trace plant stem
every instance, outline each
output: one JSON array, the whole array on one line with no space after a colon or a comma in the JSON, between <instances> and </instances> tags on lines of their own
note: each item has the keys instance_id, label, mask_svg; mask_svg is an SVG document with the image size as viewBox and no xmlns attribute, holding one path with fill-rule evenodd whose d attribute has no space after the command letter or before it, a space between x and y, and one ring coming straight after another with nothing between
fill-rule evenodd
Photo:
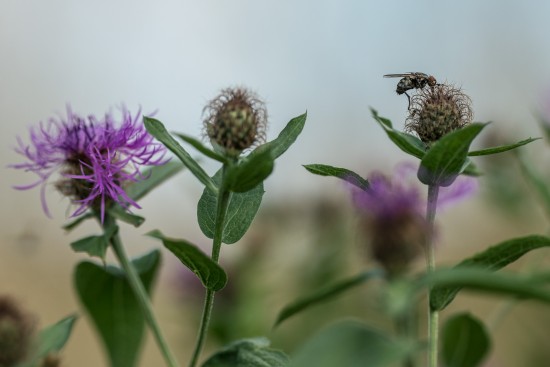
<instances>
[{"instance_id":1,"label":"plant stem","mask_svg":"<svg viewBox=\"0 0 550 367\"><path fill-rule=\"evenodd\" d=\"M216 215L214 235L213 236L212 256L211 257L213 261L218 262L221 248L223 232L227 210L231 193L225 189L224 185L225 171L225 166L223 167L221 184L218 191L217 211ZM188 367L195 367L198 361L201 352L205 342L214 302L215 291L209 290L207 288L199 332L193 354Z\"/></svg>"},{"instance_id":2,"label":"plant stem","mask_svg":"<svg viewBox=\"0 0 550 367\"><path fill-rule=\"evenodd\" d=\"M434 232L434 226L437 200L439 191L439 185L428 185L428 194L427 211L426 216L428 224L427 258L427 272L431 274L435 269ZM439 311L431 309L430 302L431 288L428 295L428 308L429 312L428 323L428 340L429 344L428 351L428 367L437 367L438 355L439 322Z\"/></svg>"},{"instance_id":3,"label":"plant stem","mask_svg":"<svg viewBox=\"0 0 550 367\"><path fill-rule=\"evenodd\" d=\"M137 299L147 323L151 330L167 366L174 367L179 366L170 350L153 313L152 307L147 293L133 265L129 259L125 251L117 230L110 240L114 253L126 275L128 281ZM106 215L105 219L104 228L116 225L112 217Z\"/></svg>"}]
</instances>

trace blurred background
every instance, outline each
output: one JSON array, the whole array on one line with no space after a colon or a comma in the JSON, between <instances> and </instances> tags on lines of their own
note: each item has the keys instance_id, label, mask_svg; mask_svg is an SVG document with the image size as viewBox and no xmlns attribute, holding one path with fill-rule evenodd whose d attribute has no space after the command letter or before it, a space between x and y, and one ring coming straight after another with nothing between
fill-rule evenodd
<instances>
[{"instance_id":1,"label":"blurred background","mask_svg":"<svg viewBox=\"0 0 550 367\"><path fill-rule=\"evenodd\" d=\"M80 115L101 114L124 103L132 111L153 112L171 130L201 136L201 108L224 87L244 84L265 98L270 116L268 139L273 139L291 118L308 110L307 125L295 145L277 162L275 172L267 181L263 207L242 243L223 248L222 257L230 275L230 286L220 297L215 312L230 316L215 322L209 350L236 338L268 334L275 346L289 350L334 318L349 316L364 318L383 328L372 287L365 287L272 330L271 325L282 306L306 290L357 272L369 264L346 187L336 180L312 176L300 165L317 162L350 168L365 176L374 169L389 173L397 163L409 158L390 143L369 114L372 106L402 129L407 111L407 98L395 94L397 79L382 79L383 74L419 71L460 86L472 98L476 121L494 121L475 143L508 142L541 135L536 115L550 113L550 40L547 33L550 2L501 0L448 2L394 0L390 2L358 1L148 1L134 0L79 2L65 0L37 1L3 0L0 4L0 131L1 147L0 230L0 293L14 295L44 326L81 309L72 288L72 267L85 256L71 252L69 242L99 231L92 223L66 235L61 228L70 213L69 203L50 187L47 196L53 219L46 218L40 207L38 190L18 192L10 186L32 182L35 177L6 167L23 159L13 151L17 136L27 139L27 127L64 111L67 103ZM548 220L529 186L523 182L513 154L478 162L485 171L478 194L439 215L439 262L447 265L509 237L548 232ZM208 251L209 245L196 224L196 206L202 187L185 171L142 202L146 224L137 230L125 226L122 233L131 254L139 254L160 245L141 234L158 227L168 236L188 238ZM540 304L523 301L497 324L491 366L547 366L550 312ZM155 309L182 362L187 360L196 332L201 301L191 275L167 255L155 292ZM89 321L81 317L63 354L65 366L98 367L106 363ZM448 312L470 309L487 320L503 299L465 295ZM522 148L522 152L547 178L550 156L544 140ZM150 336L140 366L157 365L160 357ZM537 266L548 266L547 251L539 250L538 255L523 258L516 269L531 269L535 260L543 259ZM204 162L209 172L217 170L216 164Z\"/></svg>"}]
</instances>

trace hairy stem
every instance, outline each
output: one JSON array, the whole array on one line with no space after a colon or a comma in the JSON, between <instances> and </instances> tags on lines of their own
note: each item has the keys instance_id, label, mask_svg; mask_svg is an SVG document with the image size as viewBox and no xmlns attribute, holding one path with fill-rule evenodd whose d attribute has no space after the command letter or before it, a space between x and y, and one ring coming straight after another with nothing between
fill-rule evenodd
<instances>
[{"instance_id":1,"label":"hairy stem","mask_svg":"<svg viewBox=\"0 0 550 367\"><path fill-rule=\"evenodd\" d=\"M215 228L213 238L212 255L211 257L213 261L218 262L221 248L223 231L228 206L231 193L225 189L224 185L225 171L225 166L222 173L222 181L218 193L217 210L215 222ZM214 302L215 291L207 290L206 293L200 327L194 351L188 367L195 367L198 361L205 342Z\"/></svg>"},{"instance_id":2,"label":"hairy stem","mask_svg":"<svg viewBox=\"0 0 550 367\"><path fill-rule=\"evenodd\" d=\"M428 273L434 272L435 268L434 233L434 226L436 211L436 207L439 190L439 185L428 185L428 199L426 216L429 228L428 229L428 238L426 251L427 255L427 269ZM439 320L439 312L430 308L430 300L431 288L430 290L428 300L428 309L429 313L428 322L428 367L437 367L438 359Z\"/></svg>"},{"instance_id":3,"label":"hairy stem","mask_svg":"<svg viewBox=\"0 0 550 367\"><path fill-rule=\"evenodd\" d=\"M110 242L115 255L126 275L128 281L133 292L137 299L147 323L165 360L167 366L172 367L177 367L179 366L170 349L163 335L153 312L149 297L142 282L138 275L136 270L127 255L122 244L117 230L110 239ZM114 219L106 214L104 225L105 230L109 226L115 226Z\"/></svg>"}]
</instances>

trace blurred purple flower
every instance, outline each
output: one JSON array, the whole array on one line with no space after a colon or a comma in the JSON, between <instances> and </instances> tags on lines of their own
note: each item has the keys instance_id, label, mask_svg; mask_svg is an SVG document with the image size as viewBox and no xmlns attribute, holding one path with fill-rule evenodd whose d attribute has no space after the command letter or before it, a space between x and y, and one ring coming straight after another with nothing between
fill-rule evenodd
<instances>
[{"instance_id":1,"label":"blurred purple flower","mask_svg":"<svg viewBox=\"0 0 550 367\"><path fill-rule=\"evenodd\" d=\"M392 178L377 172L372 173L368 178L370 185L368 189L362 190L354 186L352 190L353 201L362 214L362 223L369 240L369 246L372 257L385 267L389 275L399 274L406 270L412 261L422 252L429 235L429 226L425 218L426 200L422 197L419 186L416 180L416 166L406 163L397 166ZM466 177L459 177L449 188L441 188L437 204L439 208L471 195L477 186L475 179Z\"/></svg>"},{"instance_id":2,"label":"blurred purple flower","mask_svg":"<svg viewBox=\"0 0 550 367\"><path fill-rule=\"evenodd\" d=\"M126 183L139 180L143 178L139 170L141 166L161 165L167 161L163 158L167 150L159 143L155 142L142 125L141 110L134 116L124 107L120 108L122 115L122 120L118 125L110 111L101 120L91 115L85 118L75 114L67 105L67 118L50 118L47 123L40 122L39 126L29 128L30 144L25 144L18 136L18 146L15 151L27 158L28 162L10 165L11 167L33 172L39 177L37 181L29 185L15 186L16 189L25 190L41 185L41 198L43 210L50 217L45 198L45 187L52 174L59 170L62 178L54 184L60 192L71 198L72 203L78 205L72 216L78 216L90 208L99 211L103 221L106 207L114 203L118 203L127 210L130 205L140 209L138 204L127 195L123 188Z\"/></svg>"},{"instance_id":3,"label":"blurred purple flower","mask_svg":"<svg viewBox=\"0 0 550 367\"><path fill-rule=\"evenodd\" d=\"M355 189L352 191L353 199L356 206L367 213L378 218L390 217L405 213L412 212L423 215L426 208L426 201L422 198L419 186L415 180L417 168L413 163L403 163L398 165L394 171L392 179L379 172L372 173L368 178L371 187L366 191ZM478 189L478 184L475 178L467 176L459 176L452 185L445 187L440 187L437 205L439 210L453 204L470 196Z\"/></svg>"}]
</instances>

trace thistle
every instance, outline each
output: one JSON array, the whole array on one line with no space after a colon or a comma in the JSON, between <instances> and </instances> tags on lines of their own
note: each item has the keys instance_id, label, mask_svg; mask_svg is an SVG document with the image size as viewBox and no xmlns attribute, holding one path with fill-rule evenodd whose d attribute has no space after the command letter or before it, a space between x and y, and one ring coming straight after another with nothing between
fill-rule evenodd
<instances>
[{"instance_id":1,"label":"thistle","mask_svg":"<svg viewBox=\"0 0 550 367\"><path fill-rule=\"evenodd\" d=\"M463 127L472 121L473 115L470 98L458 88L447 84L438 84L432 87L421 89L416 94L411 97L411 103L405 128L410 132L415 132L425 144L429 144L435 142L445 135L450 133Z\"/></svg>"},{"instance_id":2,"label":"thistle","mask_svg":"<svg viewBox=\"0 0 550 367\"><path fill-rule=\"evenodd\" d=\"M22 190L41 186L41 194L42 206L46 214L50 217L45 198L45 188L52 175L58 171L61 177L54 183L57 190L71 199L71 203L78 206L71 216L77 216L89 209L99 212L103 221L106 209L116 203L127 209L131 206L141 207L125 193L124 186L129 182L137 181L143 178L140 172L140 166L159 165L165 163L164 155L166 151L162 145L154 141L142 125L140 112L133 116L125 108L121 108L122 120L118 125L112 114L108 113L101 119L91 116L84 118L74 113L67 106L67 118L52 118L36 127L30 129L30 144L26 144L19 138L16 152L27 158L28 162L10 165L14 168L32 172L39 177L37 181L29 185L15 187Z\"/></svg>"},{"instance_id":3,"label":"thistle","mask_svg":"<svg viewBox=\"0 0 550 367\"><path fill-rule=\"evenodd\" d=\"M204 126L206 134L210 139L214 147L219 149L229 156L239 156L243 150L247 149L265 141L265 133L267 122L267 111L264 104L255 93L243 88L228 88L221 91L221 93L207 104L203 111L204 119Z\"/></svg>"}]
</instances>

